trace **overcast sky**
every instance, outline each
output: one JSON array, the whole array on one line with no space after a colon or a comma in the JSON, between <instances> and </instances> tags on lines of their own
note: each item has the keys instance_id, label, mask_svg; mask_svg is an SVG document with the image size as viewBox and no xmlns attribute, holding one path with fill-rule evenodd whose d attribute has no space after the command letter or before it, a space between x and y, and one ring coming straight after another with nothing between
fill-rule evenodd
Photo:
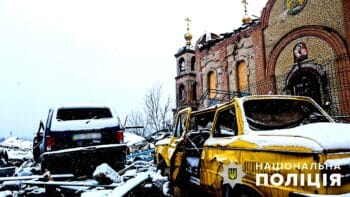
<instances>
[{"instance_id":1,"label":"overcast sky","mask_svg":"<svg viewBox=\"0 0 350 197\"><path fill-rule=\"evenodd\" d=\"M13 135L30 137L36 132L40 119L44 120L49 108L55 104L90 102L111 105L122 119L133 110L141 112L143 105L143 99L147 90L157 83L162 84L164 96L169 96L175 101L175 82L176 68L174 55L179 48L186 44L183 36L186 31L185 17L191 18L191 31L193 35L193 43L205 32L221 33L230 32L241 25L241 19L244 14L244 10L240 0L218 0L214 1L204 0L199 1L185 0L168 1L164 0L129 0L125 1L111 0L52 0L22 0L0 0L0 137L8 137L11 130ZM248 14L259 16L267 0L248 0Z\"/></svg>"}]
</instances>

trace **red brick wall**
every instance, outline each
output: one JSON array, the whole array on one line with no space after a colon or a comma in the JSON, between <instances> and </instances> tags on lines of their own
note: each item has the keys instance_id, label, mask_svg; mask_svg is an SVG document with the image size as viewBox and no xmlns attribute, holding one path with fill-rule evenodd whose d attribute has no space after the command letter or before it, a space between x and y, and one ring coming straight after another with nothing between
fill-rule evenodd
<instances>
[{"instance_id":1,"label":"red brick wall","mask_svg":"<svg viewBox=\"0 0 350 197\"><path fill-rule=\"evenodd\" d=\"M344 19L345 28L346 36L347 39L346 40L347 48L350 49L350 1L348 0L343 0ZM348 54L349 56L349 51Z\"/></svg>"},{"instance_id":2,"label":"red brick wall","mask_svg":"<svg viewBox=\"0 0 350 197\"><path fill-rule=\"evenodd\" d=\"M265 69L266 71L265 62L264 45L264 41L263 32L261 26L259 25L252 33L252 37L254 45L254 51L255 57L254 55L255 63L256 80L257 84L257 93L260 94L266 92L266 90L273 88L273 86L269 85L268 84L264 85L266 80L266 74Z\"/></svg>"}]
</instances>

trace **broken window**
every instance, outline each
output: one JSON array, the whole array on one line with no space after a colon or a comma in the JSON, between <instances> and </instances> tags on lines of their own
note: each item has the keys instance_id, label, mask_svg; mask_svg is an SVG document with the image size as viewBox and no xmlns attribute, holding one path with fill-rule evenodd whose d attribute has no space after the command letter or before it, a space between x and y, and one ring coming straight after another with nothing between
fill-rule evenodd
<instances>
[{"instance_id":1,"label":"broken window","mask_svg":"<svg viewBox=\"0 0 350 197\"><path fill-rule=\"evenodd\" d=\"M296 126L306 124L317 122L329 122L328 118L318 109L311 103L307 101L302 100L280 99L266 99L262 100L249 100L244 102L244 108L247 120L250 128L257 131L262 130L280 129L296 127Z\"/></svg>"},{"instance_id":2,"label":"broken window","mask_svg":"<svg viewBox=\"0 0 350 197\"><path fill-rule=\"evenodd\" d=\"M220 111L218 117L217 116L217 121L215 127L214 133L214 137L223 137L234 136L238 134L237 124L236 117L235 109L234 107L230 107L230 108Z\"/></svg>"},{"instance_id":3,"label":"broken window","mask_svg":"<svg viewBox=\"0 0 350 197\"><path fill-rule=\"evenodd\" d=\"M200 131L200 132L204 131L208 131L208 133L211 129L213 121L213 116L214 118L215 111L211 111L213 112L199 114L197 115L193 115L193 116L190 122L190 126L191 130L196 131Z\"/></svg>"},{"instance_id":4,"label":"broken window","mask_svg":"<svg viewBox=\"0 0 350 197\"><path fill-rule=\"evenodd\" d=\"M181 136L186 127L187 114L187 110L186 112L179 114L178 117L175 127L175 131L174 136L177 137Z\"/></svg>"}]
</instances>

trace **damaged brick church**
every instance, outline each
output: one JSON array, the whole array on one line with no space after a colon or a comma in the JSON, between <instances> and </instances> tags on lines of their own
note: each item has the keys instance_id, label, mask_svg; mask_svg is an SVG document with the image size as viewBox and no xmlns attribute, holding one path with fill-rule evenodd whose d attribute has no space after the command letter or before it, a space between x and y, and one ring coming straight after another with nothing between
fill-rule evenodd
<instances>
[{"instance_id":1,"label":"damaged brick church","mask_svg":"<svg viewBox=\"0 0 350 197\"><path fill-rule=\"evenodd\" d=\"M334 117L340 120L349 121L350 113L350 60L349 56L350 42L350 0L268 0L259 19L252 20L248 15L244 15L242 26L232 32L220 34L207 33L200 37L193 46L191 42L192 36L188 27L185 35L186 45L178 50L175 55L177 68L176 85L176 101L177 109L187 106L200 107L205 107L229 100L235 96L250 95L273 94L310 96L330 113Z\"/></svg>"}]
</instances>

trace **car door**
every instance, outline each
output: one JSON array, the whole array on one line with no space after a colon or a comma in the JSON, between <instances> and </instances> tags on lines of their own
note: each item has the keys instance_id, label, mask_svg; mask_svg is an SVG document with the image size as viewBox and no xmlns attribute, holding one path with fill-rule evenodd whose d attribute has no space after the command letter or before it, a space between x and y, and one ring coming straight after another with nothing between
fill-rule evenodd
<instances>
[{"instance_id":1,"label":"car door","mask_svg":"<svg viewBox=\"0 0 350 197\"><path fill-rule=\"evenodd\" d=\"M174 132L169 144L168 155L170 159L170 175L172 179L175 179L178 173L182 158L183 154L183 150L184 137L189 127L190 113L191 115L192 109L190 108L185 108L178 113L174 127Z\"/></svg>"}]
</instances>

